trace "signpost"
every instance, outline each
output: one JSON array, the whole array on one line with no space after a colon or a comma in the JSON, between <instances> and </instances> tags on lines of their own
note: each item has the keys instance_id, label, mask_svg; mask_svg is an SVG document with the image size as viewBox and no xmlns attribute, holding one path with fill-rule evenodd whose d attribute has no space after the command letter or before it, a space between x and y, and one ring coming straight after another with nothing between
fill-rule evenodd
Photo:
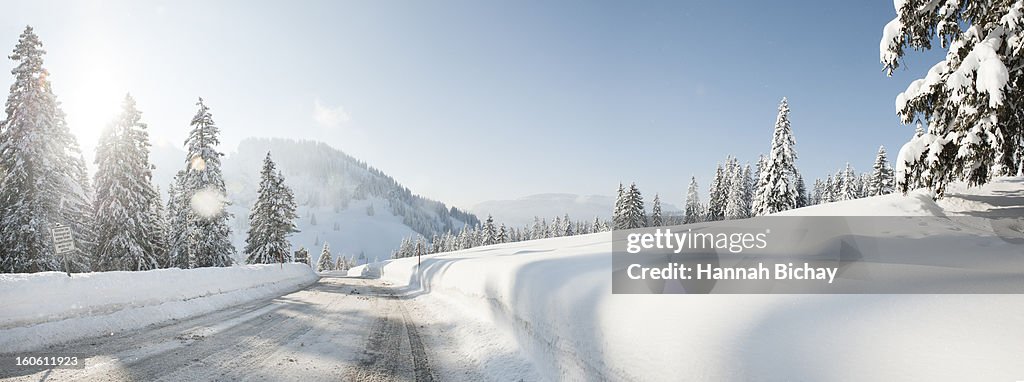
<instances>
[{"instance_id":1,"label":"signpost","mask_svg":"<svg viewBox=\"0 0 1024 382\"><path fill-rule=\"evenodd\" d=\"M55 253L63 258L66 271L69 277L71 277L70 266L68 257L69 253L75 250L74 240L72 234L71 228L56 222L51 230L54 242Z\"/></svg>"}]
</instances>

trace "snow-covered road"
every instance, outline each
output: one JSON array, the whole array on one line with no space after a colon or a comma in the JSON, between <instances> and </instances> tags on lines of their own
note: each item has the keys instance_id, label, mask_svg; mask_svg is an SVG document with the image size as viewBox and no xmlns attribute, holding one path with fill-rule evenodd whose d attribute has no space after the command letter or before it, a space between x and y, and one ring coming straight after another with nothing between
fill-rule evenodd
<instances>
[{"instance_id":1,"label":"snow-covered road","mask_svg":"<svg viewBox=\"0 0 1024 382\"><path fill-rule=\"evenodd\" d=\"M393 381L477 380L473 365L460 364L465 357L453 356L454 349L446 349L442 327L432 324L430 311L414 300L402 297L381 281L327 275L310 287L281 297L219 311L192 319L96 339L91 339L32 353L59 355L84 355L85 369L34 370L25 368L0 371L0 377L15 380L167 380L338 380ZM437 352L445 353L435 358Z\"/></svg>"}]
</instances>

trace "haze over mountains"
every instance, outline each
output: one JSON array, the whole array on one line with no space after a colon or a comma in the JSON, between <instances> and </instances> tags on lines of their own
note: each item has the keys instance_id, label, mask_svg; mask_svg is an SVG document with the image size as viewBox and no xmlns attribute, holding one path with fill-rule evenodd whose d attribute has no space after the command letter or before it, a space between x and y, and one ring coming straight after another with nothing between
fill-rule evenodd
<instances>
[{"instance_id":1,"label":"haze over mountains","mask_svg":"<svg viewBox=\"0 0 1024 382\"><path fill-rule=\"evenodd\" d=\"M523 226L533 224L535 216L550 220L552 217L567 214L574 219L592 221L596 216L603 220L610 220L615 202L615 196L597 195L581 195L565 193L546 193L533 195L511 200L492 200L479 203L470 208L470 211L484 218L488 215L493 215L496 220L512 226ZM673 205L662 202L662 209L665 214L676 214L682 211ZM614 191L615 185L610 185L610 190Z\"/></svg>"}]
</instances>

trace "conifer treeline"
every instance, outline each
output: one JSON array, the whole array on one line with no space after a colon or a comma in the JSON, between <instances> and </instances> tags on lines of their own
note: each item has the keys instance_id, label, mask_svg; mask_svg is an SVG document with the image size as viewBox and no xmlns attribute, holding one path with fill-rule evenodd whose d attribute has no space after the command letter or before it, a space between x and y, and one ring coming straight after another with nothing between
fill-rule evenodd
<instances>
[{"instance_id":1,"label":"conifer treeline","mask_svg":"<svg viewBox=\"0 0 1024 382\"><path fill-rule=\"evenodd\" d=\"M461 250L481 246L557 237L561 237L602 232L610 230L609 223L596 217L592 221L582 220L574 220L567 214L563 216L556 216L549 224L546 218L535 217L532 225L521 227L509 227L504 224L496 224L493 217L489 216L482 224L472 227L466 226L457 233L449 231L439 235L433 235L429 241L421 235L405 238L397 249L391 254L392 258L414 257L418 254L429 254Z\"/></svg>"},{"instance_id":2,"label":"conifer treeline","mask_svg":"<svg viewBox=\"0 0 1024 382\"><path fill-rule=\"evenodd\" d=\"M91 187L78 143L70 132L43 65L42 43L31 27L26 27L10 57L17 65L11 72L16 77L5 106L6 117L0 124L0 273L22 273L46 271L80 272L121 270L137 271L168 267L188 268L231 265L236 251L230 241L226 192L221 166L222 153L216 150L220 133L209 110L201 98L185 145L187 149L184 166L170 186L166 210L152 178L147 127L133 97L125 96L120 115L103 131L96 152L97 171ZM269 153L264 165L259 199L253 208L245 253L250 264L291 260L287 236L294 232L295 202L280 172L275 172ZM58 254L52 231L59 227L70 227L74 250Z\"/></svg>"},{"instance_id":3,"label":"conifer treeline","mask_svg":"<svg viewBox=\"0 0 1024 382\"><path fill-rule=\"evenodd\" d=\"M616 230L745 218L764 215L810 205L888 194L894 191L894 172L889 162L885 148L880 146L871 173L859 174L849 165L824 179L815 180L813 190L808 192L803 178L796 166L795 140L789 120L790 111L787 99L783 98L780 104L770 149L769 155L760 157L755 168L748 164L741 164L736 157L728 156L724 162L718 165L709 187L707 203L701 202L698 181L692 176L687 190L684 211L681 217L662 216L660 199L656 194L650 216L646 214L642 196L635 183L624 189L620 183L613 215Z\"/></svg>"}]
</instances>

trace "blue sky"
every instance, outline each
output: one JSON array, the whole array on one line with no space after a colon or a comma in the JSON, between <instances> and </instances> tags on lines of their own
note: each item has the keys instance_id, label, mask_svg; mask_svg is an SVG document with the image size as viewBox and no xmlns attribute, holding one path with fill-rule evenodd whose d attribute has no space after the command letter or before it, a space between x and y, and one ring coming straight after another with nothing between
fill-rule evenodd
<instances>
[{"instance_id":1,"label":"blue sky","mask_svg":"<svg viewBox=\"0 0 1024 382\"><path fill-rule=\"evenodd\" d=\"M850 162L859 170L868 170L879 145L885 145L893 156L914 130L897 122L892 99L937 60L942 52L911 53L904 68L888 79L877 60L881 28L895 15L890 1L761 2L477 1L103 1L28 1L6 4L0 16L0 47L10 50L27 23L43 38L54 87L85 150L92 150L101 128L115 114L125 91L134 95L157 144L182 145L199 95L205 98L223 132L223 151L230 152L246 137L290 137L325 141L385 171L418 193L460 206L539 193L612 194L618 182L637 182L644 194L660 193L664 201L682 205L690 175L696 175L704 193L715 164L731 153L748 162L767 150L779 99L789 97L800 168L809 182Z\"/></svg>"}]
</instances>

